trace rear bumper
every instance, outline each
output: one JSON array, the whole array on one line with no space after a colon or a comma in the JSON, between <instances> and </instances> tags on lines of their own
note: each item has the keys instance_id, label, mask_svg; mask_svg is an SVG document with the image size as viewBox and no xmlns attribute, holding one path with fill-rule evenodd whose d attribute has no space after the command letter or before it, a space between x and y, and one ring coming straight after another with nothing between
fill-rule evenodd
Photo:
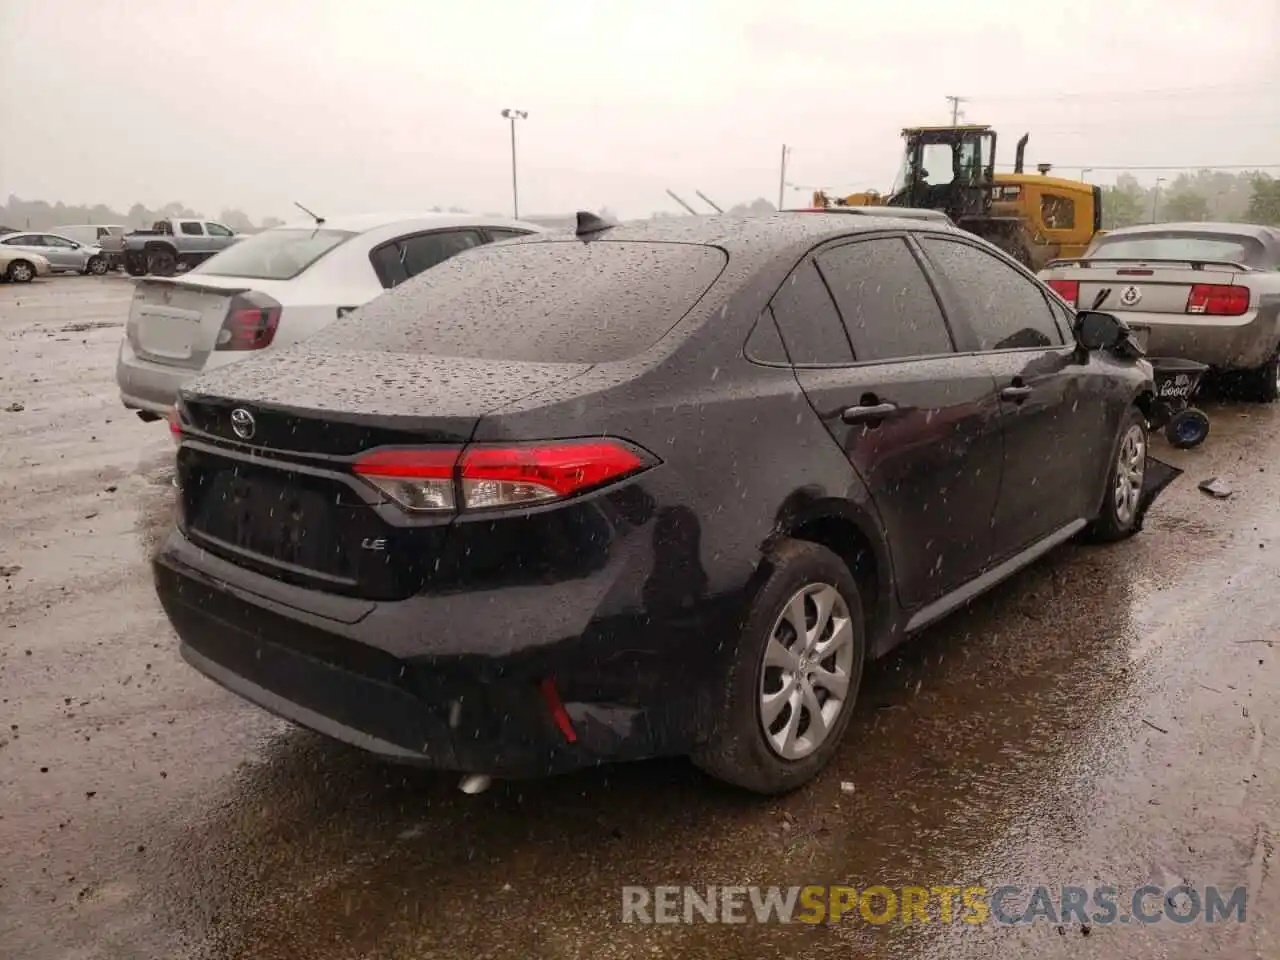
<instances>
[{"instance_id":1,"label":"rear bumper","mask_svg":"<svg viewBox=\"0 0 1280 960\"><path fill-rule=\"evenodd\" d=\"M129 409L143 410L163 415L176 403L181 386L198 375L202 371L157 364L143 359L137 356L126 337L122 340L117 362L116 379L124 406Z\"/></svg>"},{"instance_id":2,"label":"rear bumper","mask_svg":"<svg viewBox=\"0 0 1280 960\"><path fill-rule=\"evenodd\" d=\"M210 679L276 715L389 759L440 769L515 778L544 776L607 762L688 753L706 728L710 710L689 658L667 657L670 642L692 649L694 634L710 652L705 620L690 624L687 630L655 622L646 633L662 649L645 650L634 632L616 626L558 640L552 632L562 609L547 609L527 619L527 634L512 637L510 620L478 611L475 596L422 596L391 603L357 601L290 587L208 556L176 530L152 560L157 594L181 642L182 656ZM540 684L553 678L574 731L572 742L560 730ZM285 602L255 592L276 592Z\"/></svg>"},{"instance_id":3,"label":"rear bumper","mask_svg":"<svg viewBox=\"0 0 1280 960\"><path fill-rule=\"evenodd\" d=\"M1121 318L1132 327L1146 328L1149 332L1146 349L1149 356L1162 356L1196 361L1224 371L1253 369L1262 366L1275 352L1280 339L1280 304L1265 304L1257 310L1238 318L1156 314L1125 312Z\"/></svg>"}]
</instances>

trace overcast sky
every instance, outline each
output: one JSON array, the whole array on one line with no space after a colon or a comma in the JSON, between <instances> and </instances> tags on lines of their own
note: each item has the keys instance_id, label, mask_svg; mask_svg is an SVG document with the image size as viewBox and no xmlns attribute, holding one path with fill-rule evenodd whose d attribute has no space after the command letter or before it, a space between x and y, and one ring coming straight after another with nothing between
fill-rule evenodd
<instances>
[{"instance_id":1,"label":"overcast sky","mask_svg":"<svg viewBox=\"0 0 1280 960\"><path fill-rule=\"evenodd\" d=\"M1059 5L989 0L890 2L863 0L450 0L209 0L161 3L144 0L0 0L0 196L114 205L181 201L215 215L223 206L293 218L293 199L324 213L456 205L479 211L511 209L510 142L503 106L530 112L518 129L521 208L528 215L609 206L628 218L674 207L666 187L688 198L698 188L723 205L762 196L777 202L781 144L793 146L787 180L806 187L887 189L897 168L901 126L949 120L948 94L967 96L966 119L996 125L1002 159L1010 162L1017 136L1030 131L1029 162L1053 161L1065 175L1114 164L1280 164L1280 0L1074 0ZM807 202L808 191L788 190L787 204Z\"/></svg>"}]
</instances>

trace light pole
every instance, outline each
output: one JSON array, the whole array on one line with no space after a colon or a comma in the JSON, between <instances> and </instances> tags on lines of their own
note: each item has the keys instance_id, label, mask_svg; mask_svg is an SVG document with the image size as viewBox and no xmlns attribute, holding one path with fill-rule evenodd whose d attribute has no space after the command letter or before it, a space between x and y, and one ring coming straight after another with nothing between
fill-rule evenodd
<instances>
[{"instance_id":1,"label":"light pole","mask_svg":"<svg viewBox=\"0 0 1280 960\"><path fill-rule=\"evenodd\" d=\"M785 200L784 193L785 193L787 160L790 152L790 148L784 144L781 151L780 177L779 186L779 196L778 209L780 212L783 208Z\"/></svg>"},{"instance_id":2,"label":"light pole","mask_svg":"<svg viewBox=\"0 0 1280 960\"><path fill-rule=\"evenodd\" d=\"M1158 177L1155 182L1155 186L1153 192L1153 196L1151 221L1154 225L1156 218L1160 188L1160 185L1165 182L1167 178L1162 177Z\"/></svg>"},{"instance_id":3,"label":"light pole","mask_svg":"<svg viewBox=\"0 0 1280 960\"><path fill-rule=\"evenodd\" d=\"M1084 181L1088 173L1093 172L1093 168L1084 167L1086 168L1081 168L1080 175L1080 180Z\"/></svg>"},{"instance_id":4,"label":"light pole","mask_svg":"<svg viewBox=\"0 0 1280 960\"><path fill-rule=\"evenodd\" d=\"M511 133L512 183L513 197L513 219L519 219L517 172L516 141L516 134L515 129L517 120L527 119L528 115L527 111L511 109L502 109L501 115L510 121Z\"/></svg>"}]
</instances>

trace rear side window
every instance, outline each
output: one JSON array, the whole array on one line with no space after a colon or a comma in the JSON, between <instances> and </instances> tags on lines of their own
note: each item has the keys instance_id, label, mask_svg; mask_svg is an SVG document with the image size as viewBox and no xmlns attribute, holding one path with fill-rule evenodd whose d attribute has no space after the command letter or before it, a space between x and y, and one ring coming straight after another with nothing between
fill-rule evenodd
<instances>
[{"instance_id":1,"label":"rear side window","mask_svg":"<svg viewBox=\"0 0 1280 960\"><path fill-rule=\"evenodd\" d=\"M203 229L201 224L197 222L187 221L180 222L181 233L185 235L193 235L198 236L203 235Z\"/></svg>"},{"instance_id":2,"label":"rear side window","mask_svg":"<svg viewBox=\"0 0 1280 960\"><path fill-rule=\"evenodd\" d=\"M964 303L976 342L973 348L980 351L1049 347L1062 344L1065 340L1049 307L1048 298L1038 284L996 257L974 246L957 241L922 237L921 243L927 254L946 278L955 294Z\"/></svg>"},{"instance_id":3,"label":"rear side window","mask_svg":"<svg viewBox=\"0 0 1280 960\"><path fill-rule=\"evenodd\" d=\"M253 235L230 246L190 271L199 274L269 280L289 280L299 275L325 254L355 234L349 231L318 229L276 228Z\"/></svg>"},{"instance_id":4,"label":"rear side window","mask_svg":"<svg viewBox=\"0 0 1280 960\"><path fill-rule=\"evenodd\" d=\"M523 231L494 228L485 228L493 242L510 239L516 237L527 235L527 231Z\"/></svg>"},{"instance_id":5,"label":"rear side window","mask_svg":"<svg viewBox=\"0 0 1280 960\"><path fill-rule=\"evenodd\" d=\"M553 241L512 245L487 245L443 263L361 308L361 324L332 326L311 341L324 347L526 362L598 363L622 360L643 352L669 332L700 299L725 267L726 257L718 248L689 244L597 240L593 242Z\"/></svg>"},{"instance_id":6,"label":"rear side window","mask_svg":"<svg viewBox=\"0 0 1280 960\"><path fill-rule=\"evenodd\" d=\"M384 288L392 288L459 253L482 244L482 237L476 231L443 231L399 238L374 249L370 254L370 260Z\"/></svg>"},{"instance_id":7,"label":"rear side window","mask_svg":"<svg viewBox=\"0 0 1280 960\"><path fill-rule=\"evenodd\" d=\"M852 362L853 354L828 290L813 261L807 258L793 270L770 302L790 360L796 365L848 364Z\"/></svg>"},{"instance_id":8,"label":"rear side window","mask_svg":"<svg viewBox=\"0 0 1280 960\"><path fill-rule=\"evenodd\" d=\"M861 362L887 361L902 358L931 356L953 352L952 338L934 294L916 259L903 238L884 238L853 243L824 252L818 256L818 264L835 300L853 346L855 360Z\"/></svg>"}]
</instances>

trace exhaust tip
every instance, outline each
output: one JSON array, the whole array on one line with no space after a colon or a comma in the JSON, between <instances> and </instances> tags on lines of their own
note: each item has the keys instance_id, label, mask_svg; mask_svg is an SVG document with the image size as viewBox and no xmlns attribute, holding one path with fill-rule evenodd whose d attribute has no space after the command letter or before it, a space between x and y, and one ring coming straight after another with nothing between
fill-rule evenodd
<instances>
[{"instance_id":1,"label":"exhaust tip","mask_svg":"<svg viewBox=\"0 0 1280 960\"><path fill-rule=\"evenodd\" d=\"M475 795L485 792L492 784L492 777L481 774L470 774L463 777L459 784L459 788L464 794Z\"/></svg>"}]
</instances>

